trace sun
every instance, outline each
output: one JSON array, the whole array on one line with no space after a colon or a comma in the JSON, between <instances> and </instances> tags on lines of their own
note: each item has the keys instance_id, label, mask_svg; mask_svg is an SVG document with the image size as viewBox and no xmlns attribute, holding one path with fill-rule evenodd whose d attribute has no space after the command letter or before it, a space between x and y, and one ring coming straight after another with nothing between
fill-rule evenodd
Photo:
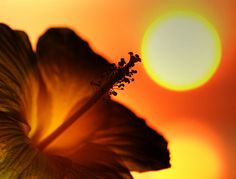
<instances>
[{"instance_id":1,"label":"sun","mask_svg":"<svg viewBox=\"0 0 236 179\"><path fill-rule=\"evenodd\" d=\"M149 27L144 35L144 36L141 48L142 58L144 62L144 68L150 76L155 82L163 87L171 90L182 91L190 90L201 86L211 79L219 66L221 57L221 44L219 36L216 30L208 20L201 16L195 13L178 11L179 12L171 12L160 17L153 23Z\"/></svg>"}]
</instances>

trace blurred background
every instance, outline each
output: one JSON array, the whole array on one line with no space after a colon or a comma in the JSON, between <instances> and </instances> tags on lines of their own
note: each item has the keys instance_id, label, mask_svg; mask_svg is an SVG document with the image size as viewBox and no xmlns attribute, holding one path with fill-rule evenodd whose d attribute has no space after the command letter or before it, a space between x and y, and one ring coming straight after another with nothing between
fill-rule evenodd
<instances>
[{"instance_id":1,"label":"blurred background","mask_svg":"<svg viewBox=\"0 0 236 179\"><path fill-rule=\"evenodd\" d=\"M207 19L215 29L220 38L221 48L220 64L213 75L203 86L185 91L177 91L165 88L156 83L142 64L137 67L138 73L133 84L129 85L125 90L120 92L114 99L121 102L131 109L138 115L146 120L148 124L163 134L168 139L170 146L172 168L157 172L150 172L141 174L133 173L135 179L236 179L236 167L235 163L236 155L236 121L236 103L236 53L234 49L236 44L236 37L235 33L236 25L236 0L128 0L122 0L116 1L104 0L9 0L0 0L0 21L9 25L13 28L24 30L29 36L34 47L35 47L38 37L50 27L70 27L91 44L93 49L111 62L116 62L122 57L128 58L127 52L132 51L142 55L142 45L145 34L150 25L163 14L177 10L194 12ZM143 59L144 63L149 59Z\"/></svg>"}]
</instances>

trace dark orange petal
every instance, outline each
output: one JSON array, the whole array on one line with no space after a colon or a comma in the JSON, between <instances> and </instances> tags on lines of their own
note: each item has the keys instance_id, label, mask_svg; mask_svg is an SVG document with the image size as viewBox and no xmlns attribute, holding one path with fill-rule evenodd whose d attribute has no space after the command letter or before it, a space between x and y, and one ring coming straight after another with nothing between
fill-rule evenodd
<instances>
[{"instance_id":1,"label":"dark orange petal","mask_svg":"<svg viewBox=\"0 0 236 179\"><path fill-rule=\"evenodd\" d=\"M42 76L38 75L34 68L35 64L34 55L27 37L23 32L14 31L5 25L0 24L0 29L0 102L0 178L39 179L52 179L67 178L71 179L84 178L131 178L128 170L118 161L118 157L108 149L102 148L97 145L88 145L78 148L80 151L78 156L82 159L78 163L74 163L68 159L58 156L45 154L38 150L31 144L31 140L26 135L29 129L26 119L32 121L31 117L34 116L35 110L34 105L39 104L38 98L46 100L45 102L50 102L40 106L45 113L49 111L51 107L50 100L51 95ZM102 155L97 156L98 153Z\"/></svg>"},{"instance_id":2,"label":"dark orange petal","mask_svg":"<svg viewBox=\"0 0 236 179\"><path fill-rule=\"evenodd\" d=\"M145 121L139 118L129 110L116 102L101 101L97 104L74 124L74 125L69 128L48 147L47 152L67 157L76 162L80 161L79 157L74 157L81 154L78 152L82 146L86 145L91 142L108 149L114 152L129 169L129 170L142 172L152 170L158 170L170 167L170 158L167 143L164 137L146 125Z\"/></svg>"},{"instance_id":3,"label":"dark orange petal","mask_svg":"<svg viewBox=\"0 0 236 179\"><path fill-rule=\"evenodd\" d=\"M100 179L104 178L121 179L128 179L132 178L128 169L123 165L121 160L120 159L115 153L105 146L97 144L91 143L87 143L85 144L79 148L77 148L75 153L68 157L75 159L73 160L78 164L77 171L78 178L82 173L85 176L80 178L86 178L93 179L95 178Z\"/></svg>"},{"instance_id":4,"label":"dark orange petal","mask_svg":"<svg viewBox=\"0 0 236 179\"><path fill-rule=\"evenodd\" d=\"M25 135L23 131L22 124L17 120L19 117L12 114L0 113L0 124L1 122L0 129L0 178L9 179L21 178L23 173L27 173L31 176L34 176L36 178L50 178L54 179L56 174L58 173L58 169L54 170L50 164L50 158L46 157L40 152L31 146L29 139ZM26 177L22 177L25 179Z\"/></svg>"},{"instance_id":5,"label":"dark orange petal","mask_svg":"<svg viewBox=\"0 0 236 179\"><path fill-rule=\"evenodd\" d=\"M4 112L8 112L21 113L22 117L21 120L25 119L26 112L25 109L28 102L28 95L26 91L29 89L29 82L30 78L29 77L35 65L35 60L33 51L32 51L30 43L27 36L24 32L18 31L14 31L4 24L0 24L0 111Z\"/></svg>"},{"instance_id":6,"label":"dark orange petal","mask_svg":"<svg viewBox=\"0 0 236 179\"><path fill-rule=\"evenodd\" d=\"M144 121L136 116L126 108L114 102L101 100L81 117L49 146L45 151L70 158L74 161L79 162L79 157L76 157L83 146L92 142L109 149L117 155L130 170L139 171L157 170L169 167L169 152L167 148L167 142L162 136L146 125ZM38 46L38 58L40 70L42 74L42 79L45 85L46 103L51 105L55 112L44 113L44 107L41 108L40 114L46 116L47 122L42 118L37 119L45 124L44 129L48 131L46 134L48 135L60 125L71 110L71 109L79 109L89 97L93 95L96 91L91 87L90 82L96 80L107 68L108 63L102 58L94 53L85 42L78 37L75 33L68 29L50 29L40 40ZM99 155L95 150L94 154ZM49 130L46 128L52 128Z\"/></svg>"},{"instance_id":7,"label":"dark orange petal","mask_svg":"<svg viewBox=\"0 0 236 179\"><path fill-rule=\"evenodd\" d=\"M91 143L82 146L76 149L75 156L69 156L78 162L74 163L68 159L58 156L44 154L36 149L30 144L30 140L24 135L22 123L16 122L17 116L12 115L8 115L5 113L0 113L1 124L0 127L0 178L13 179L17 178L22 179L75 179L81 178L86 179L103 178L126 179L132 178L127 168L119 161L119 157L113 152L106 147Z\"/></svg>"},{"instance_id":8,"label":"dark orange petal","mask_svg":"<svg viewBox=\"0 0 236 179\"><path fill-rule=\"evenodd\" d=\"M18 31L14 31L4 24L0 24L0 178L7 179L19 178L24 171L33 174L37 174L33 171L41 171L40 175L33 175L39 178L57 178L53 176L59 172L51 169L50 158L48 158L34 148L26 135L30 128L27 123L26 119L30 116L32 101L31 97L33 96L32 90L33 83L37 83L34 77L35 73L36 60L27 36L24 32Z\"/></svg>"},{"instance_id":9,"label":"dark orange petal","mask_svg":"<svg viewBox=\"0 0 236 179\"><path fill-rule=\"evenodd\" d=\"M170 160L169 151L167 147L167 142L164 137L146 125L145 121L139 118L133 113L129 110L123 106L113 101L110 105L111 114L109 119L104 127L96 132L91 138L91 141L97 144L99 144L107 147L116 153L124 162L129 169L133 171L137 171L142 172L152 170L158 170L170 167Z\"/></svg>"},{"instance_id":10,"label":"dark orange petal","mask_svg":"<svg viewBox=\"0 0 236 179\"><path fill-rule=\"evenodd\" d=\"M79 108L86 98L91 97L96 91L95 87L91 85L91 82L95 81L100 77L102 73L106 72L109 66L105 59L93 52L86 42L80 38L72 31L65 28L58 29L49 29L39 40L37 47L37 53L38 61L42 82L40 87L37 105L35 125L36 130L32 134L35 143L39 143L44 138L53 132L56 128L62 124L67 116L75 109Z\"/></svg>"}]
</instances>

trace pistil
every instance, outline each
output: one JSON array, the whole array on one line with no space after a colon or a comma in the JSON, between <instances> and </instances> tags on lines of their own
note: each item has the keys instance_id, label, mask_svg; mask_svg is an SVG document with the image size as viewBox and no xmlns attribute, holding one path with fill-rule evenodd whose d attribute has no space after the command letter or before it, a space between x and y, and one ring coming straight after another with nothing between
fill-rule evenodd
<instances>
[{"instance_id":1,"label":"pistil","mask_svg":"<svg viewBox=\"0 0 236 179\"><path fill-rule=\"evenodd\" d=\"M125 60L122 58L118 64L119 65L112 64L112 69L110 73L109 78L105 83L101 84L101 82L94 83L92 84L96 84L99 88L98 90L85 104L69 117L65 121L62 125L61 125L38 145L39 150L43 150L51 144L56 139L75 122L85 113L102 97L107 94L110 95L117 95L116 89L120 89L123 90L125 85L125 83L129 83L135 79L132 77L137 71L132 69L135 65L135 63L140 62L141 62L141 60L138 55L134 55L131 51L129 54L130 55L130 59L128 63L126 64Z\"/></svg>"}]
</instances>

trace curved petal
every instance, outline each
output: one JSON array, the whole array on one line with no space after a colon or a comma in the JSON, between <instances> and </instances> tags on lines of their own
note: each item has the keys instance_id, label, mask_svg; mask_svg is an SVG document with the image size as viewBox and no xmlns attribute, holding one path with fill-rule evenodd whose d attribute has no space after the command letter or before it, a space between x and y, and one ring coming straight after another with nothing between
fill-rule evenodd
<instances>
[{"instance_id":1,"label":"curved petal","mask_svg":"<svg viewBox=\"0 0 236 179\"><path fill-rule=\"evenodd\" d=\"M4 113L0 113L1 124L0 127L0 150L0 178L6 178L13 179L17 178L26 172L39 178L55 178L56 170L53 171L48 158L46 157L30 145L30 141L25 135L20 124L17 120L19 116L11 115Z\"/></svg>"},{"instance_id":2,"label":"curved petal","mask_svg":"<svg viewBox=\"0 0 236 179\"><path fill-rule=\"evenodd\" d=\"M30 73L35 65L35 59L33 51L32 51L30 43L27 36L24 32L18 31L14 31L4 24L0 24L0 111L4 112L17 113L21 113L22 115L26 115L24 109L27 104L27 94L26 90L28 89L29 85L29 79ZM24 120L26 116L22 116L21 120Z\"/></svg>"},{"instance_id":3,"label":"curved petal","mask_svg":"<svg viewBox=\"0 0 236 179\"><path fill-rule=\"evenodd\" d=\"M91 141L98 144L103 145L107 147L116 153L125 163L129 170L142 172L152 170L158 170L170 167L170 161L169 152L167 146L167 142L164 137L146 125L144 120L139 118L133 113L122 105L112 101L111 105L111 113L110 118L107 125L103 128L97 131L92 137Z\"/></svg>"},{"instance_id":4,"label":"curved petal","mask_svg":"<svg viewBox=\"0 0 236 179\"><path fill-rule=\"evenodd\" d=\"M38 104L36 126L41 126L40 131L36 131L31 135L36 136L35 143L37 143L54 131L57 127L63 123L65 119L72 111L74 107L79 108L85 98L89 97L97 91L93 86L92 87L90 82L97 81L101 74L107 71L110 67L106 60L92 51L88 44L69 29L65 28L51 28L39 39L37 46L37 55L39 67L42 79L41 88L44 90L39 90Z\"/></svg>"},{"instance_id":5,"label":"curved petal","mask_svg":"<svg viewBox=\"0 0 236 179\"><path fill-rule=\"evenodd\" d=\"M0 178L6 178L13 179L17 178L25 171L29 171L29 173L33 173L33 165L42 167L38 170L43 171L39 178L44 178L48 176L53 176L47 178L53 178L56 172L50 169L48 159L43 154L38 151L30 144L30 140L25 136L29 130L29 127L26 120L27 118L29 107L31 106L32 86L32 82L36 82L35 78L35 64L36 60L27 36L23 31L14 31L5 24L0 24Z\"/></svg>"},{"instance_id":6,"label":"curved petal","mask_svg":"<svg viewBox=\"0 0 236 179\"><path fill-rule=\"evenodd\" d=\"M78 163L73 163L68 159L53 155L46 155L37 150L31 145L29 140L23 132L22 126L14 120L18 117L16 116L6 115L6 113L0 113L1 124L0 127L0 178L19 179L29 179L33 178L42 179L62 179L60 178L74 179L81 178L86 179L103 178L126 179L132 178L127 168L121 164L117 155L105 147L90 143L83 146L77 149L76 156L71 156Z\"/></svg>"},{"instance_id":7,"label":"curved petal","mask_svg":"<svg viewBox=\"0 0 236 179\"><path fill-rule=\"evenodd\" d=\"M46 73L35 77L35 72L32 78L36 77L39 82L38 96L33 94L37 92L29 88L35 80L31 81L30 73L34 66L34 56L27 38L23 32L17 32L13 31L8 27L4 25L0 25L0 82L0 90L1 101L0 110L0 178L6 178L13 179L17 178L22 179L30 178L45 179L72 178L70 179L83 178L132 178L127 168L122 165L115 153L98 145L93 144L84 146L79 148L78 163L73 163L69 160L65 158L53 155L47 155L38 150L32 145L30 140L26 135L27 124L23 115L30 115L26 109L30 110L29 106L35 104L31 102L39 102L34 98L46 98L51 96L49 90L50 83L44 83ZM52 100L49 97L48 102ZM50 108L50 102L47 107Z\"/></svg>"},{"instance_id":8,"label":"curved petal","mask_svg":"<svg viewBox=\"0 0 236 179\"><path fill-rule=\"evenodd\" d=\"M129 110L123 106L115 102L111 102L105 101L110 104L107 106L102 106L103 101L97 104L66 131L51 144L47 150L47 152L67 157L76 162L81 161L80 157L75 156L82 156L79 152L81 147L91 142L110 150L115 153L129 170L141 172L152 170L158 170L170 167L170 158L167 143L164 137L146 125L145 121L139 118ZM94 151L95 154L98 151Z\"/></svg>"},{"instance_id":9,"label":"curved petal","mask_svg":"<svg viewBox=\"0 0 236 179\"><path fill-rule=\"evenodd\" d=\"M64 132L62 136L58 137L47 150L47 152L63 156L70 157L74 162L78 157L78 163L80 154L79 152L82 146L92 142L100 146L107 147L119 157L130 170L139 171L157 170L169 167L169 152L167 148L167 141L159 134L147 126L144 121L136 116L126 108L114 102L107 101L105 102L101 100L95 105L83 116L71 126L68 130ZM54 112L51 112L52 117L47 117L46 128L50 125L50 120L52 121L51 132L59 125L74 106L80 108L84 100L95 92L91 87L90 82L97 79L99 75L108 69L108 63L102 58L94 53L85 42L78 37L74 32L68 29L50 29L43 35L39 41L37 51L40 70L42 74L42 78L45 84ZM44 111L40 111L41 115Z\"/></svg>"},{"instance_id":10,"label":"curved petal","mask_svg":"<svg viewBox=\"0 0 236 179\"><path fill-rule=\"evenodd\" d=\"M93 179L95 178L99 179L102 178L123 179L128 179L132 178L132 177L129 171L122 163L117 155L108 148L105 146L97 144L91 143L86 143L86 144L79 148L77 148L75 153L70 156L75 161L77 161L78 166L78 170L87 169L87 172L84 170L84 172L80 172L78 171L78 174L85 174L90 177L89 178Z\"/></svg>"}]
</instances>

